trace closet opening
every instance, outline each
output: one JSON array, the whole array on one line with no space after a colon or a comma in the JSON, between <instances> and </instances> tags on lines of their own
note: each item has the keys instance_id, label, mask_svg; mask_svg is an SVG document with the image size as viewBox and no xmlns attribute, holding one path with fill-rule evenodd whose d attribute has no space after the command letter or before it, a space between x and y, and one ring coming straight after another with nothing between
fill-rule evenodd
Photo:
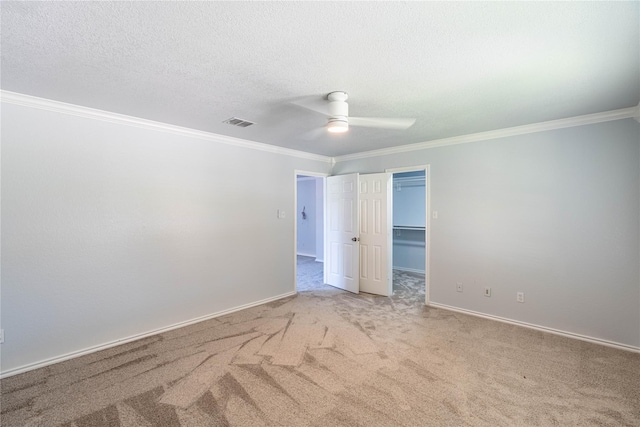
<instances>
[{"instance_id":1,"label":"closet opening","mask_svg":"<svg viewBox=\"0 0 640 427\"><path fill-rule=\"evenodd\" d=\"M392 240L393 295L399 297L405 296L412 299L418 298L428 303L428 288L427 284L428 266L427 204L428 200L427 187L427 168L396 172L392 170L387 171L393 173L393 225Z\"/></svg>"}]
</instances>

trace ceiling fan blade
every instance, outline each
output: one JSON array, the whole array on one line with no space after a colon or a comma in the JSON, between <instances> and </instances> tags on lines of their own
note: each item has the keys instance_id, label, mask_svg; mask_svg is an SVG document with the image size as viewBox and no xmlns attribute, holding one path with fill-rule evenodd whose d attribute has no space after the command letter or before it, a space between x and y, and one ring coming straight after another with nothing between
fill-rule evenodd
<instances>
[{"instance_id":1,"label":"ceiling fan blade","mask_svg":"<svg viewBox=\"0 0 640 427\"><path fill-rule=\"evenodd\" d=\"M299 137L301 140L308 141L314 140L326 134L326 129L323 125L323 127L314 128L314 129L304 132Z\"/></svg>"},{"instance_id":2,"label":"ceiling fan blade","mask_svg":"<svg viewBox=\"0 0 640 427\"><path fill-rule=\"evenodd\" d=\"M290 102L293 103L292 104L321 114L329 117L329 108L327 100L321 97L304 97Z\"/></svg>"},{"instance_id":3,"label":"ceiling fan blade","mask_svg":"<svg viewBox=\"0 0 640 427\"><path fill-rule=\"evenodd\" d=\"M403 130L408 128L415 123L416 119L412 118L386 118L364 117L349 117L348 120L350 126L359 126L376 128L393 129Z\"/></svg>"}]
</instances>

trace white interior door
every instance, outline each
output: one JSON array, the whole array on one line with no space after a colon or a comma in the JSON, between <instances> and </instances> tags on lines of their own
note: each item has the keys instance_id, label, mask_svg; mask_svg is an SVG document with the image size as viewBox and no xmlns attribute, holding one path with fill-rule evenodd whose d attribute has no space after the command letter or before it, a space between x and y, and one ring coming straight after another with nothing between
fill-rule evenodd
<instances>
[{"instance_id":1,"label":"white interior door","mask_svg":"<svg viewBox=\"0 0 640 427\"><path fill-rule=\"evenodd\" d=\"M358 206L358 173L327 177L327 209L328 217L326 259L327 284L355 293L359 293Z\"/></svg>"},{"instance_id":2,"label":"white interior door","mask_svg":"<svg viewBox=\"0 0 640 427\"><path fill-rule=\"evenodd\" d=\"M387 296L392 295L392 207L392 174L388 173L359 175L359 204L360 210L359 215L360 259L360 291L369 293Z\"/></svg>"}]
</instances>

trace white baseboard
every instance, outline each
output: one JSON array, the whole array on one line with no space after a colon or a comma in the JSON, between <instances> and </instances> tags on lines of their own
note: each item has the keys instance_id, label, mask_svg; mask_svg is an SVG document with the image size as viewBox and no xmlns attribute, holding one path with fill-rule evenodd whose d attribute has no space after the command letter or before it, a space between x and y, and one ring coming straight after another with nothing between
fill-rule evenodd
<instances>
[{"instance_id":1,"label":"white baseboard","mask_svg":"<svg viewBox=\"0 0 640 427\"><path fill-rule=\"evenodd\" d=\"M410 272L414 273L425 274L425 270L414 269L406 267L399 267L393 266L393 269L396 270Z\"/></svg>"},{"instance_id":2,"label":"white baseboard","mask_svg":"<svg viewBox=\"0 0 640 427\"><path fill-rule=\"evenodd\" d=\"M297 255L302 256L310 257L315 258L316 256L316 254L315 253L311 254L312 253L307 253L299 251L298 250Z\"/></svg>"},{"instance_id":3,"label":"white baseboard","mask_svg":"<svg viewBox=\"0 0 640 427\"><path fill-rule=\"evenodd\" d=\"M144 338L215 318L245 309L260 305L298 294L294 290L277 296L246 304L225 310L177 323L161 328L119 339L73 352L25 365L5 371L0 372L0 379L26 372L75 358Z\"/></svg>"},{"instance_id":4,"label":"white baseboard","mask_svg":"<svg viewBox=\"0 0 640 427\"><path fill-rule=\"evenodd\" d=\"M492 315L465 309L437 303L431 301L428 306L438 308L470 315L524 327L540 331L593 343L628 351L640 353L640 347L610 341L583 335L547 327Z\"/></svg>"},{"instance_id":5,"label":"white baseboard","mask_svg":"<svg viewBox=\"0 0 640 427\"><path fill-rule=\"evenodd\" d=\"M315 262L323 263L324 261L325 260L321 258L317 258L316 256Z\"/></svg>"}]
</instances>

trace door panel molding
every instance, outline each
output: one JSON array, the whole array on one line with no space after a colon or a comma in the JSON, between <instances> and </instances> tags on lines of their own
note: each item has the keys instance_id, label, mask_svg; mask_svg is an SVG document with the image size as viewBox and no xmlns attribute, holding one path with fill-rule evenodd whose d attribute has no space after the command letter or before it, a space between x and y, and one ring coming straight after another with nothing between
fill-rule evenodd
<instances>
[{"instance_id":1,"label":"door panel molding","mask_svg":"<svg viewBox=\"0 0 640 427\"><path fill-rule=\"evenodd\" d=\"M360 291L380 295L388 296L392 295L392 178L392 174L387 173L360 175L360 246L361 253L360 266Z\"/></svg>"},{"instance_id":2,"label":"door panel molding","mask_svg":"<svg viewBox=\"0 0 640 427\"><path fill-rule=\"evenodd\" d=\"M325 265L326 276L326 284L355 293L359 293L360 272L359 256L359 200L358 194L359 184L359 173L345 175L331 176L326 178L328 190L326 200L326 216L330 219L325 241L328 252L325 258L330 265Z\"/></svg>"}]
</instances>

